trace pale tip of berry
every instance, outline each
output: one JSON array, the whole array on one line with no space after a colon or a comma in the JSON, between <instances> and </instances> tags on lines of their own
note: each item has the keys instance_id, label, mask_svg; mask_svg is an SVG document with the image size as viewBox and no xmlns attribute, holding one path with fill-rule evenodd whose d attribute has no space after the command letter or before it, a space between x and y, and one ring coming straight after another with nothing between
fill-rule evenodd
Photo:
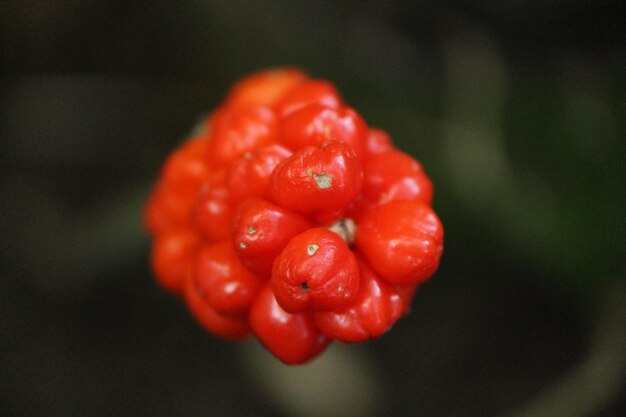
<instances>
[{"instance_id":1,"label":"pale tip of berry","mask_svg":"<svg viewBox=\"0 0 626 417\"><path fill-rule=\"evenodd\" d=\"M356 234L356 224L352 219L348 218L343 218L338 221L332 225L327 227L327 229L335 233L341 237L349 245L347 246L352 246L355 240Z\"/></svg>"},{"instance_id":2,"label":"pale tip of berry","mask_svg":"<svg viewBox=\"0 0 626 417\"><path fill-rule=\"evenodd\" d=\"M320 173L322 174L318 174L314 175L314 178L317 184L320 189L326 189L331 187L332 185L332 176L326 173Z\"/></svg>"},{"instance_id":3,"label":"pale tip of berry","mask_svg":"<svg viewBox=\"0 0 626 417\"><path fill-rule=\"evenodd\" d=\"M240 248L245 249L247 246L248 245L244 242L240 242L239 244Z\"/></svg>"},{"instance_id":4,"label":"pale tip of berry","mask_svg":"<svg viewBox=\"0 0 626 417\"><path fill-rule=\"evenodd\" d=\"M309 244L307 248L307 253L309 256L313 256L319 249L319 245L315 244Z\"/></svg>"}]
</instances>

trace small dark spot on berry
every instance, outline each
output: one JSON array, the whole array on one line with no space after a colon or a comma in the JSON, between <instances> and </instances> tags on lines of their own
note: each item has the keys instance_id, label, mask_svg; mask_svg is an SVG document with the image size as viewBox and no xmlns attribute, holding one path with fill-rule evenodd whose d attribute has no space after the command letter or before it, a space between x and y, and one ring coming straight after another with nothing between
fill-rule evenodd
<instances>
[{"instance_id":1,"label":"small dark spot on berry","mask_svg":"<svg viewBox=\"0 0 626 417\"><path fill-rule=\"evenodd\" d=\"M303 291L308 291L309 289L309 287L307 283L306 282L302 282L300 286Z\"/></svg>"}]
</instances>

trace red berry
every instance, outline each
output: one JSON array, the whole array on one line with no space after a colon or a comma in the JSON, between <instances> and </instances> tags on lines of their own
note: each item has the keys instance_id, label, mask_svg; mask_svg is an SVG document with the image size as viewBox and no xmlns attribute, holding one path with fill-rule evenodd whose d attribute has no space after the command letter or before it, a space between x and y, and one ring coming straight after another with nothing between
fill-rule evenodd
<instances>
[{"instance_id":1,"label":"red berry","mask_svg":"<svg viewBox=\"0 0 626 417\"><path fill-rule=\"evenodd\" d=\"M275 168L278 164L292 155L292 152L280 145L275 144L260 148L252 152L247 153L242 157L232 163L229 172L227 182L232 201L237 203L251 197L265 197L268 191L270 184L270 177Z\"/></svg>"},{"instance_id":2,"label":"red berry","mask_svg":"<svg viewBox=\"0 0 626 417\"><path fill-rule=\"evenodd\" d=\"M300 150L277 166L271 178L270 195L280 205L300 213L315 215L320 223L331 223L339 218L345 208L357 195L361 190L363 178L363 172L360 162L350 146L341 142L334 141L317 147L308 146Z\"/></svg>"},{"instance_id":3,"label":"red berry","mask_svg":"<svg viewBox=\"0 0 626 417\"><path fill-rule=\"evenodd\" d=\"M396 150L390 150L371 156L364 164L364 178L363 191L349 212L351 216L357 219L365 212L388 202L398 200L407 200L420 201L430 205L432 200L433 190L432 184L419 163L408 155Z\"/></svg>"},{"instance_id":4,"label":"red berry","mask_svg":"<svg viewBox=\"0 0 626 417\"><path fill-rule=\"evenodd\" d=\"M277 103L277 112L280 117L284 117L304 106L315 103L331 108L337 108L343 105L342 99L333 84L327 81L321 80L310 80L301 83L287 92Z\"/></svg>"},{"instance_id":5,"label":"red berry","mask_svg":"<svg viewBox=\"0 0 626 417\"><path fill-rule=\"evenodd\" d=\"M291 238L313 226L312 222L306 218L262 199L253 198L247 200L238 207L234 215L232 226L232 243L236 254L242 263L251 271L261 276L269 278L275 258L279 255Z\"/></svg>"},{"instance_id":6,"label":"red berry","mask_svg":"<svg viewBox=\"0 0 626 417\"><path fill-rule=\"evenodd\" d=\"M395 150L391 150L372 156L366 163L364 185L364 193L374 198L379 205L394 200L408 200L421 201L428 205L432 203L433 187L431 181L426 175L420 163L405 153Z\"/></svg>"},{"instance_id":7,"label":"red berry","mask_svg":"<svg viewBox=\"0 0 626 417\"><path fill-rule=\"evenodd\" d=\"M162 181L168 186L180 193L194 194L200 187L211 175L211 169L208 164L205 156L203 152L208 148L208 142L205 140L192 139L187 142L178 150L173 153L166 161L161 174Z\"/></svg>"},{"instance_id":8,"label":"red berry","mask_svg":"<svg viewBox=\"0 0 626 417\"><path fill-rule=\"evenodd\" d=\"M195 284L206 303L217 312L224 315L240 317L244 317L264 281L252 273L243 266L235 255L230 242L226 241L221 243L205 246L198 253L193 270Z\"/></svg>"},{"instance_id":9,"label":"red berry","mask_svg":"<svg viewBox=\"0 0 626 417\"><path fill-rule=\"evenodd\" d=\"M289 313L284 311L278 303L270 286L266 285L260 292L252 305L249 318L251 327L255 335L264 346L275 356L286 364L298 364L303 363L315 357L325 349L331 340L320 333L315 324L311 313Z\"/></svg>"},{"instance_id":10,"label":"red berry","mask_svg":"<svg viewBox=\"0 0 626 417\"><path fill-rule=\"evenodd\" d=\"M273 111L269 107L255 106L238 108L225 108L215 113L211 123L211 140L209 149L211 160L220 165L228 164L260 146L268 145L276 139L277 131L277 122Z\"/></svg>"},{"instance_id":11,"label":"red berry","mask_svg":"<svg viewBox=\"0 0 626 417\"><path fill-rule=\"evenodd\" d=\"M163 231L175 229L176 228L189 227L190 223L190 214L193 203L197 195L187 192L183 192L167 184L157 184L155 200L154 204L158 207L153 208L162 212L158 215L163 217L160 220ZM157 215L156 212L151 215Z\"/></svg>"},{"instance_id":12,"label":"red berry","mask_svg":"<svg viewBox=\"0 0 626 417\"><path fill-rule=\"evenodd\" d=\"M368 259L376 272L389 283L403 285L412 285L426 281L436 271L443 248L443 228L437 216L429 206L421 202L411 201L393 201L364 214L358 224L358 230L356 238L356 246Z\"/></svg>"},{"instance_id":13,"label":"red berry","mask_svg":"<svg viewBox=\"0 0 626 417\"><path fill-rule=\"evenodd\" d=\"M279 139L281 143L290 149L297 150L309 145L322 145L333 140L341 141L350 145L355 153L360 157L364 152L364 145L368 132L366 124L359 114L352 109L344 107L340 108L331 108L315 103L301 107L288 115L283 121Z\"/></svg>"},{"instance_id":14,"label":"red berry","mask_svg":"<svg viewBox=\"0 0 626 417\"><path fill-rule=\"evenodd\" d=\"M380 129L375 128L371 128L369 131L365 141L366 154L369 156L376 155L393 149L393 144L391 139L387 132Z\"/></svg>"},{"instance_id":15,"label":"red berry","mask_svg":"<svg viewBox=\"0 0 626 417\"><path fill-rule=\"evenodd\" d=\"M218 313L206 303L202 296L202 292L197 287L191 273L186 279L184 285L184 298L191 315L209 332L228 339L237 340L243 339L249 335L250 331L248 320L244 318L238 318L226 316Z\"/></svg>"},{"instance_id":16,"label":"red berry","mask_svg":"<svg viewBox=\"0 0 626 417\"><path fill-rule=\"evenodd\" d=\"M299 70L290 68L277 68L260 72L247 77L241 80L234 85L228 94L225 105L229 107L245 107L251 105L274 106L279 99L288 91L304 81L307 78L306 74Z\"/></svg>"},{"instance_id":17,"label":"red berry","mask_svg":"<svg viewBox=\"0 0 626 417\"><path fill-rule=\"evenodd\" d=\"M284 310L291 312L296 312L308 310L327 310L347 305L353 300L357 293L359 285L359 272L356 260L346 243L338 234L323 228L312 228L292 238L274 262L271 281L272 288L279 303Z\"/></svg>"},{"instance_id":18,"label":"red berry","mask_svg":"<svg viewBox=\"0 0 626 417\"><path fill-rule=\"evenodd\" d=\"M199 242L198 235L192 230L184 229L164 233L158 235L153 244L151 256L151 262L152 268L158 281L162 287L171 292L178 293L182 291L184 283L191 267L196 248Z\"/></svg>"},{"instance_id":19,"label":"red berry","mask_svg":"<svg viewBox=\"0 0 626 417\"><path fill-rule=\"evenodd\" d=\"M150 235L154 236L167 231L181 227L185 221L177 222L177 217L186 217L184 216L178 216L170 214L162 198L163 193L161 189L163 187L156 187L150 194L147 202L144 208L142 216L144 225Z\"/></svg>"},{"instance_id":20,"label":"red berry","mask_svg":"<svg viewBox=\"0 0 626 417\"><path fill-rule=\"evenodd\" d=\"M193 223L196 229L201 232L204 237L210 241L217 241L225 239L230 235L230 224L232 216L232 207L228 190L224 187L214 188L207 186L201 190L197 197L192 209L192 215Z\"/></svg>"},{"instance_id":21,"label":"red berry","mask_svg":"<svg viewBox=\"0 0 626 417\"><path fill-rule=\"evenodd\" d=\"M377 337L386 332L402 315L411 299L406 299L402 293L379 278L363 258L358 257L361 280L359 290L355 299L347 306L330 311L315 312L314 316L316 323L321 331L329 337L344 342L358 342Z\"/></svg>"}]
</instances>

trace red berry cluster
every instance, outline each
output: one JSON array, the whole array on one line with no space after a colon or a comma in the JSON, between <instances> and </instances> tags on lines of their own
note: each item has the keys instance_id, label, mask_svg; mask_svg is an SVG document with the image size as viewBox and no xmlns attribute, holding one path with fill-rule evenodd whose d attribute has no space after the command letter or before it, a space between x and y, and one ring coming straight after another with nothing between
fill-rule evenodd
<instances>
[{"instance_id":1,"label":"red berry cluster","mask_svg":"<svg viewBox=\"0 0 626 417\"><path fill-rule=\"evenodd\" d=\"M436 271L443 248L443 227L430 205L434 188L421 166L414 158L396 149L385 131L368 127L360 114L346 105L331 82L310 78L296 69L274 69L254 74L234 84L223 104L207 120L203 132L190 139L168 157L145 208L144 221L153 239L151 262L155 276L162 287L181 296L194 317L210 332L229 339L242 339L253 333L270 352L285 363L302 363L320 354L332 339L344 342L358 342L380 336L408 311L416 288Z\"/></svg>"}]
</instances>

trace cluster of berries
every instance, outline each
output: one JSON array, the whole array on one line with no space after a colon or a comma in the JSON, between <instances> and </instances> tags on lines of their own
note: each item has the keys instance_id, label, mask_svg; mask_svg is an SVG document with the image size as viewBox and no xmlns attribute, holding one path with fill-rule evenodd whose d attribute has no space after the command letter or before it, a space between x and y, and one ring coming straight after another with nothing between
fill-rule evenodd
<instances>
[{"instance_id":1,"label":"cluster of berries","mask_svg":"<svg viewBox=\"0 0 626 417\"><path fill-rule=\"evenodd\" d=\"M281 361L291 364L306 362L321 353L331 340L358 342L383 335L409 308L416 288L437 270L443 247L443 227L430 205L434 188L419 162L395 148L386 132L368 126L360 115L346 105L331 82L310 78L299 70L286 68L263 71L244 78L231 88L224 103L207 119L203 131L190 139L168 157L145 207L144 222L153 239L151 266L160 286L181 296L196 320L211 333L236 341L252 334Z\"/></svg>"}]
</instances>

